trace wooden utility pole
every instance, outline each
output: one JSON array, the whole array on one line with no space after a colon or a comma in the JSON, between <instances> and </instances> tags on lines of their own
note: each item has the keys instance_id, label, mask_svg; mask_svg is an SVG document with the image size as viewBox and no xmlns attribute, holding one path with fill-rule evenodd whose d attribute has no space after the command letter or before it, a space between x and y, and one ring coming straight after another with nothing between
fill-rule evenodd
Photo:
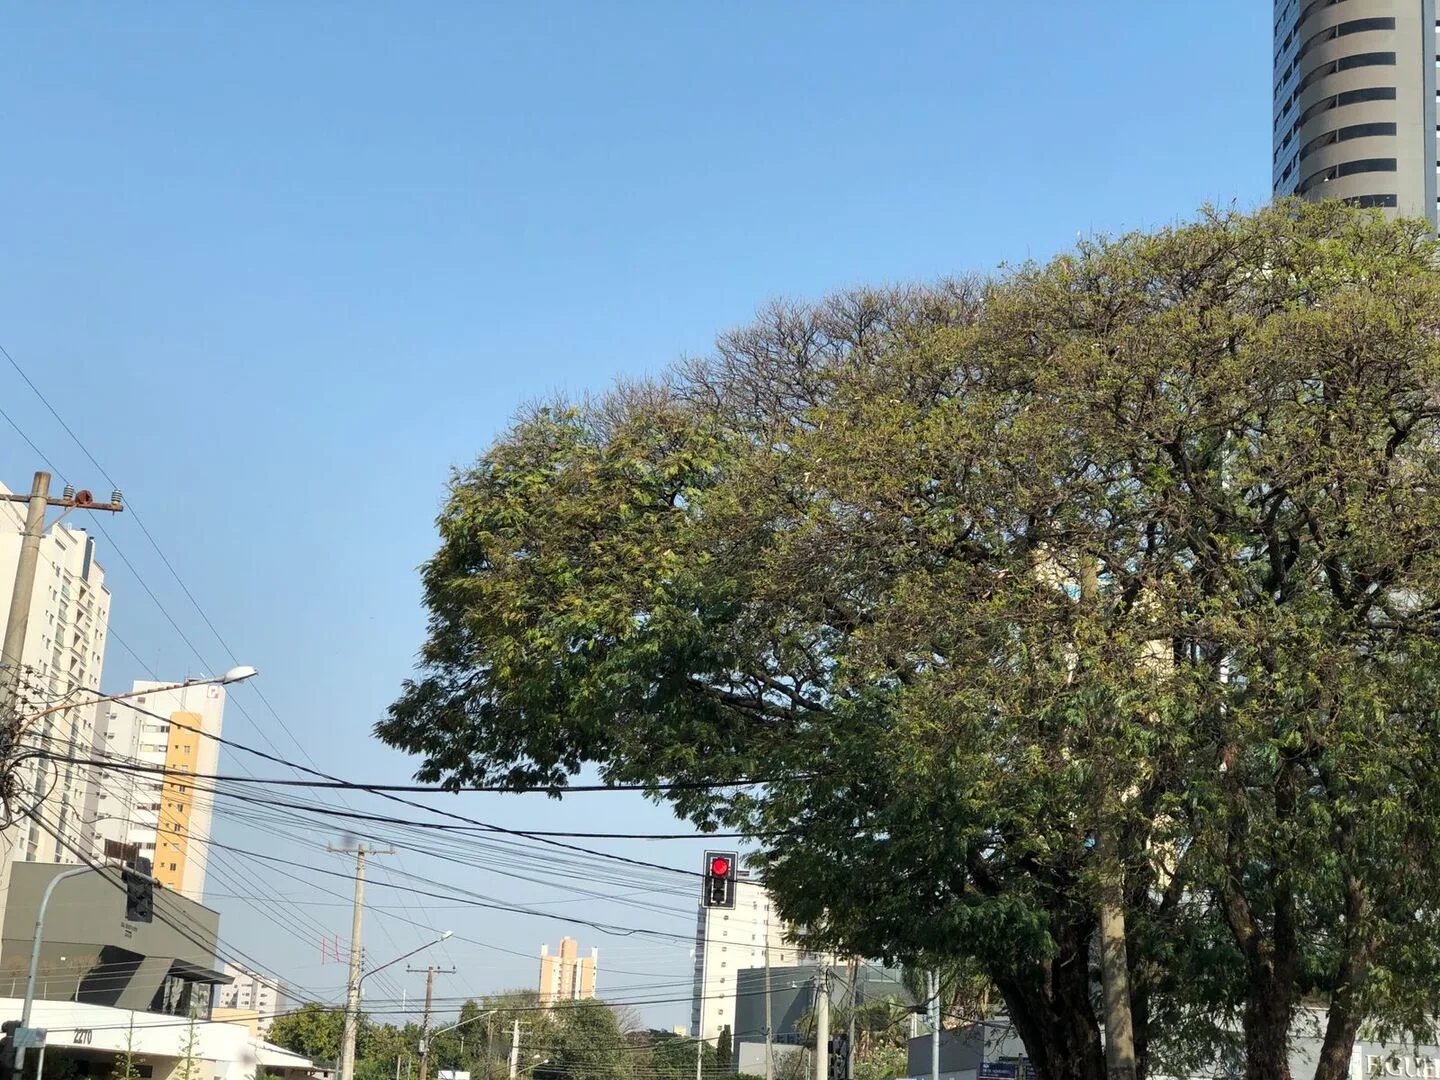
<instances>
[{"instance_id":1,"label":"wooden utility pole","mask_svg":"<svg viewBox=\"0 0 1440 1080\"><path fill-rule=\"evenodd\" d=\"M361 942L363 907L364 864L367 854L393 854L393 847L382 851L358 842L353 848L326 846L331 853L355 854L356 867L346 1004L344 1015L339 1080L354 1080L355 1050L360 1008L361 960Z\"/></svg>"},{"instance_id":2,"label":"wooden utility pole","mask_svg":"<svg viewBox=\"0 0 1440 1080\"><path fill-rule=\"evenodd\" d=\"M407 968L407 972L416 973L424 972L426 976L426 989L419 1058L419 1080L428 1080L429 1038L428 1038L433 998L434 975L438 972L454 975L456 968L439 968L432 965L425 968Z\"/></svg>"},{"instance_id":3,"label":"wooden utility pole","mask_svg":"<svg viewBox=\"0 0 1440 1080\"><path fill-rule=\"evenodd\" d=\"M25 684L24 651L48 508L57 507L68 513L77 509L114 512L123 511L122 494L113 491L110 503L96 503L89 491L77 491L67 485L60 499L50 498L50 474L39 470L33 474L31 495L0 493L0 501L27 504L27 509L11 598L0 650L0 772L8 778L23 732L21 715ZM3 806L9 826L0 830L0 912L6 908L13 864L21 833L18 823L24 816L17 805ZM23 1049L16 1052L13 1071L4 1063L0 1063L0 1075L18 1075L25 1054ZM22 780L15 778L9 781L18 787ZM8 801L9 791L0 795ZM39 810L38 801L30 813ZM44 1048L40 1048L42 1066Z\"/></svg>"},{"instance_id":4,"label":"wooden utility pole","mask_svg":"<svg viewBox=\"0 0 1440 1080\"><path fill-rule=\"evenodd\" d=\"M124 508L120 492L112 492L110 503L97 503L89 491L76 491L68 485L59 499L49 497L50 473L37 471L34 475L31 495L0 494L0 501L28 504L13 590L0 655L0 718L7 726L12 723L18 710L23 679L23 652L41 547L46 528L45 520L48 507L62 507L67 514L76 509L95 511L121 512Z\"/></svg>"}]
</instances>

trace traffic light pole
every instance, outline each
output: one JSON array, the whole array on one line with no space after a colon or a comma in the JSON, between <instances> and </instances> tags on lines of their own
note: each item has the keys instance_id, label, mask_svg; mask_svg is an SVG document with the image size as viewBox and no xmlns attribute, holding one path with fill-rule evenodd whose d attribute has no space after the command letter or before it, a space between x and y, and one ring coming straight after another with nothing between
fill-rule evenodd
<instances>
[{"instance_id":1,"label":"traffic light pole","mask_svg":"<svg viewBox=\"0 0 1440 1080\"><path fill-rule=\"evenodd\" d=\"M828 969L822 965L817 973L815 985L816 989L815 998L816 1022L815 1080L828 1080L829 1060L830 1056L829 1037L830 1006Z\"/></svg>"},{"instance_id":2,"label":"traffic light pole","mask_svg":"<svg viewBox=\"0 0 1440 1080\"><path fill-rule=\"evenodd\" d=\"M940 987L939 969L928 972L927 978L930 1000L929 1004L931 1023L931 1080L939 1080L940 1072L941 1022Z\"/></svg>"},{"instance_id":3,"label":"traffic light pole","mask_svg":"<svg viewBox=\"0 0 1440 1080\"><path fill-rule=\"evenodd\" d=\"M50 900L58 885L63 881L94 872L98 869L89 865L61 872L51 879L42 895L37 914L32 944L32 948L20 1021L22 1029L30 1026L46 911ZM20 1076L23 1070L25 1047L18 1047L15 1056L15 1075Z\"/></svg>"}]
</instances>

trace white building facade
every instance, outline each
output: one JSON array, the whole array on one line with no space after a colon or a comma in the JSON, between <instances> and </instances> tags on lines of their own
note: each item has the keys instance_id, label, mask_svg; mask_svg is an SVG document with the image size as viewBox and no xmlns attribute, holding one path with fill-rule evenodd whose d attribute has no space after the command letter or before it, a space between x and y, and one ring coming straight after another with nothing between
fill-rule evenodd
<instances>
[{"instance_id":1,"label":"white building facade","mask_svg":"<svg viewBox=\"0 0 1440 1080\"><path fill-rule=\"evenodd\" d=\"M262 1035L267 1033L275 1016L283 1012L286 1002L285 985L248 969L225 963L223 970L232 980L230 984L217 987L214 1005L218 1009L231 1009L252 1012L257 1016L258 1029Z\"/></svg>"},{"instance_id":2,"label":"white building facade","mask_svg":"<svg viewBox=\"0 0 1440 1080\"><path fill-rule=\"evenodd\" d=\"M1401 215L1437 221L1437 63L1436 0L1274 0L1274 51L1272 187L1278 196L1298 195L1308 199L1335 198Z\"/></svg>"},{"instance_id":3,"label":"white building facade","mask_svg":"<svg viewBox=\"0 0 1440 1080\"><path fill-rule=\"evenodd\" d=\"M192 1028L187 1020L173 1016L81 1003L39 1000L33 1005L32 1026L44 1030L46 1049L91 1061L94 1075L108 1075L117 1059L128 1052L153 1080L170 1080L184 1076L187 1047L193 1057L192 1074L211 1080L253 1080L258 1072L288 1080L307 1080L316 1066L308 1059L255 1038L244 1024L199 1020L195 1022L193 1048L189 1048ZM21 1014L22 1000L0 997L0 1013L15 1018Z\"/></svg>"},{"instance_id":4,"label":"white building facade","mask_svg":"<svg viewBox=\"0 0 1440 1080\"><path fill-rule=\"evenodd\" d=\"M86 758L94 735L97 708L91 702L98 696L107 640L110 599L103 569L96 560L94 540L84 531L62 521L50 526L42 541L22 658L20 712L26 716L73 701L74 707L56 709L28 725L21 738L65 758ZM71 862L85 849L83 812L90 771L70 761L31 762L23 767L23 789L45 826L30 820L11 857L24 861ZM0 502L0 621L8 611L13 592L24 524L24 504Z\"/></svg>"},{"instance_id":5,"label":"white building facade","mask_svg":"<svg viewBox=\"0 0 1440 1080\"><path fill-rule=\"evenodd\" d=\"M213 774L217 771L226 692L223 686L211 684L162 689L163 683L140 681L133 684L134 696L104 705L104 716L94 733L93 751L96 758L119 758L141 767L133 771L114 769L98 771L87 805L89 855L98 860L138 856L151 859L153 875L166 886L197 902L203 900L214 797L195 783L194 774Z\"/></svg>"},{"instance_id":6,"label":"white building facade","mask_svg":"<svg viewBox=\"0 0 1440 1080\"><path fill-rule=\"evenodd\" d=\"M735 1030L737 972L751 968L791 966L801 962L802 953L786 939L787 928L775 911L770 896L761 883L740 870L735 883L735 908L698 908L690 1033L713 1043L727 1026Z\"/></svg>"}]
</instances>

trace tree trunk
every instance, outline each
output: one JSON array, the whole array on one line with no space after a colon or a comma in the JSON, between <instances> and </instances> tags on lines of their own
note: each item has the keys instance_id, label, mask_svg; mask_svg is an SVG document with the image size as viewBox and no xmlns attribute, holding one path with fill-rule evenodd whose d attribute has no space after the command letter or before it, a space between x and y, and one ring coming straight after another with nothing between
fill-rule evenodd
<instances>
[{"instance_id":1,"label":"tree trunk","mask_svg":"<svg viewBox=\"0 0 1440 1080\"><path fill-rule=\"evenodd\" d=\"M1034 968L1032 978L998 977L995 981L1005 1000L1009 1016L1023 1042L1037 1080L1106 1080L1105 1060L1091 996L1089 954L1093 928L1056 920L1053 932L1057 948L1055 956Z\"/></svg>"},{"instance_id":2,"label":"tree trunk","mask_svg":"<svg viewBox=\"0 0 1440 1080\"><path fill-rule=\"evenodd\" d=\"M1215 884L1215 898L1235 941L1245 957L1246 981L1243 1023L1246 1080L1290 1080L1289 1043L1296 979L1300 956L1293 891L1276 865L1282 860L1271 858L1264 908L1258 915L1243 884L1248 873L1245 859L1247 824L1241 813L1230 820L1221 859L1225 874ZM1299 768L1294 758L1284 758L1274 781L1275 817L1282 825L1293 817ZM1243 806L1236 773L1232 771L1225 778L1238 806Z\"/></svg>"},{"instance_id":3,"label":"tree trunk","mask_svg":"<svg viewBox=\"0 0 1440 1080\"><path fill-rule=\"evenodd\" d=\"M1289 985L1282 989L1269 964L1262 964L1259 970L1252 969L1247 988L1247 999L1244 1015L1244 1028L1246 1040L1246 1065L1245 1080L1292 1080L1289 1065L1289 1032L1292 1010Z\"/></svg>"},{"instance_id":4,"label":"tree trunk","mask_svg":"<svg viewBox=\"0 0 1440 1080\"><path fill-rule=\"evenodd\" d=\"M1099 909L1102 985L1105 1021L1105 1044L1108 1080L1137 1080L1134 1033L1131 1006L1131 992L1126 943L1126 925L1124 909L1124 871L1110 826L1102 821L1097 831L1095 849L1100 875L1100 898Z\"/></svg>"},{"instance_id":5,"label":"tree trunk","mask_svg":"<svg viewBox=\"0 0 1440 1080\"><path fill-rule=\"evenodd\" d=\"M1345 1080L1349 1076L1351 1055L1362 1017L1359 997L1369 973L1371 962L1377 943L1365 926L1368 904L1361 883L1352 876L1347 882L1346 901L1346 947L1330 999L1325 1033L1313 1080Z\"/></svg>"}]
</instances>

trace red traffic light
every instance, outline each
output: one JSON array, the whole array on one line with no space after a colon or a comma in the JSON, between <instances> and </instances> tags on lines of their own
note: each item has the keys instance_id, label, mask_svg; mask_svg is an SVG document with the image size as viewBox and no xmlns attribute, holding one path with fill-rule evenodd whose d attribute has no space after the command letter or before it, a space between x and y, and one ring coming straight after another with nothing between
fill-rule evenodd
<instances>
[{"instance_id":1,"label":"red traffic light","mask_svg":"<svg viewBox=\"0 0 1440 1080\"><path fill-rule=\"evenodd\" d=\"M714 856L710 862L710 873L717 877L727 877L731 868L730 860L723 856Z\"/></svg>"}]
</instances>

